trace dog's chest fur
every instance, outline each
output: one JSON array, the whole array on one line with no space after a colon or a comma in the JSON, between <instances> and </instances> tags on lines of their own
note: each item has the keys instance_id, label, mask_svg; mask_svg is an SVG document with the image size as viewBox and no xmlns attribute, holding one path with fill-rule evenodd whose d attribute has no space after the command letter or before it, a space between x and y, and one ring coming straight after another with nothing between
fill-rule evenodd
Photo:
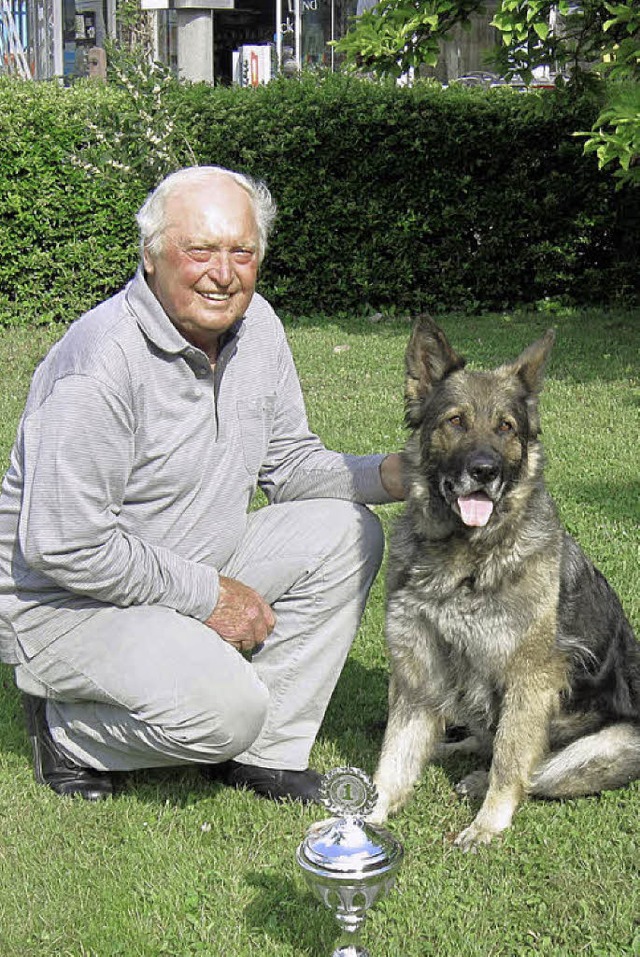
<instances>
[{"instance_id":1,"label":"dog's chest fur","mask_svg":"<svg viewBox=\"0 0 640 957\"><path fill-rule=\"evenodd\" d=\"M396 527L391 546L390 566L395 569L389 580L387 630L390 651L409 683L422 686L431 706L444 714L461 721L491 726L495 723L510 663L536 621L557 599L557 562L549 563L548 548L544 557L532 545L505 541L488 550L475 548L463 540L428 541L416 536L414 518L406 513ZM557 543L549 542L552 551Z\"/></svg>"}]
</instances>

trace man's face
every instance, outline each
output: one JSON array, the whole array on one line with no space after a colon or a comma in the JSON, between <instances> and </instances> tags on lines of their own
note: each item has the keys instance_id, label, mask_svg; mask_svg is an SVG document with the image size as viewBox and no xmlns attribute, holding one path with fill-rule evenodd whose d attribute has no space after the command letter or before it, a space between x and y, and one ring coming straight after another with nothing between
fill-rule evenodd
<instances>
[{"instance_id":1,"label":"man's face","mask_svg":"<svg viewBox=\"0 0 640 957\"><path fill-rule=\"evenodd\" d=\"M186 188L168 199L166 209L166 226L159 251L144 251L144 265L147 282L172 322L185 338L215 359L218 339L237 319L244 315L254 293L258 269L258 232L250 198L243 188L228 177L222 175Z\"/></svg>"}]
</instances>

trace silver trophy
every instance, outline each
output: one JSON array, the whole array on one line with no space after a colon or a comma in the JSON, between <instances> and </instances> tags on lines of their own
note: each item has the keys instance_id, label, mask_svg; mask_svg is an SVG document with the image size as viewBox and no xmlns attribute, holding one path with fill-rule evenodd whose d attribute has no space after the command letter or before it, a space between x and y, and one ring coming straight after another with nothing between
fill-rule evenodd
<instances>
[{"instance_id":1,"label":"silver trophy","mask_svg":"<svg viewBox=\"0 0 640 957\"><path fill-rule=\"evenodd\" d=\"M403 857L403 847L386 829L366 823L365 818L373 810L377 796L375 786L363 771L356 768L336 768L325 776L322 791L322 802L335 817L312 825L297 851L297 861L313 894L333 912L343 932L332 957L369 957L369 952L362 946L360 934L368 910L391 890Z\"/></svg>"}]
</instances>

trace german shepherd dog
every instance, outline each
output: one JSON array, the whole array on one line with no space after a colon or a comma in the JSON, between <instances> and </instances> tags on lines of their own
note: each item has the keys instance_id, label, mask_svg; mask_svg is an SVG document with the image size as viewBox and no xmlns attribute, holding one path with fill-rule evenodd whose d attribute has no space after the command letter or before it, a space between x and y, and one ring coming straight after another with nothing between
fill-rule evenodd
<instances>
[{"instance_id":1,"label":"german shepherd dog","mask_svg":"<svg viewBox=\"0 0 640 957\"><path fill-rule=\"evenodd\" d=\"M640 776L640 648L614 591L561 525L545 485L537 403L543 370L555 338L552 329L511 363L490 372L470 371L432 320L422 317L415 325L406 354L406 417L411 433L403 453L408 502L390 541L387 588L387 637L391 661L388 723L375 780L380 798L370 818L380 823L406 803L426 761L448 750L479 751L491 769L470 774L458 787L459 793L484 800L475 819L454 841L465 851L486 843L510 826L516 808L526 795L555 798L586 795L621 786ZM444 733L449 724L468 728L469 738L447 746Z\"/></svg>"}]
</instances>

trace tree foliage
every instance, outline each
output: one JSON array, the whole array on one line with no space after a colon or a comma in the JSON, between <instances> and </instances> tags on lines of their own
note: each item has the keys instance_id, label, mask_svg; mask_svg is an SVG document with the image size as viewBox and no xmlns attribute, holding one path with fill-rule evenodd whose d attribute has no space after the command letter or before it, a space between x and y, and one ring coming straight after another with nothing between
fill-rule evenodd
<instances>
[{"instance_id":1,"label":"tree foliage","mask_svg":"<svg viewBox=\"0 0 640 957\"><path fill-rule=\"evenodd\" d=\"M375 6L367 10L356 19L355 27L344 36L336 45L337 50L346 55L348 61L359 68L396 78L423 64L434 66L440 54L440 41L459 23L466 23L471 15L484 9L483 0L382 0Z\"/></svg>"},{"instance_id":2,"label":"tree foliage","mask_svg":"<svg viewBox=\"0 0 640 957\"><path fill-rule=\"evenodd\" d=\"M502 75L509 79L515 75L529 83L537 66L547 66L576 88L608 79L606 104L591 132L579 135L587 137L585 152L595 152L601 167L613 166L621 182L640 182L640 4L635 0L612 2L605 0L500 0L491 24L500 32L502 42L494 53L494 62ZM447 39L456 23L468 24L471 14L483 12L482 0L382 0L379 4L355 19L354 26L336 46L353 68L397 77L422 64L435 66L442 41Z\"/></svg>"},{"instance_id":3,"label":"tree foliage","mask_svg":"<svg viewBox=\"0 0 640 957\"><path fill-rule=\"evenodd\" d=\"M568 75L577 84L583 83L588 76L598 75L607 70L614 75L628 75L626 70L634 65L627 58L629 53L630 27L640 31L640 9L632 2L613 4L603 0L582 0L579 4L569 0L501 0L492 24L500 31L503 45L497 56L498 63L504 67L506 76L518 72L526 80L531 79L531 71L539 66L549 66Z\"/></svg>"}]
</instances>

